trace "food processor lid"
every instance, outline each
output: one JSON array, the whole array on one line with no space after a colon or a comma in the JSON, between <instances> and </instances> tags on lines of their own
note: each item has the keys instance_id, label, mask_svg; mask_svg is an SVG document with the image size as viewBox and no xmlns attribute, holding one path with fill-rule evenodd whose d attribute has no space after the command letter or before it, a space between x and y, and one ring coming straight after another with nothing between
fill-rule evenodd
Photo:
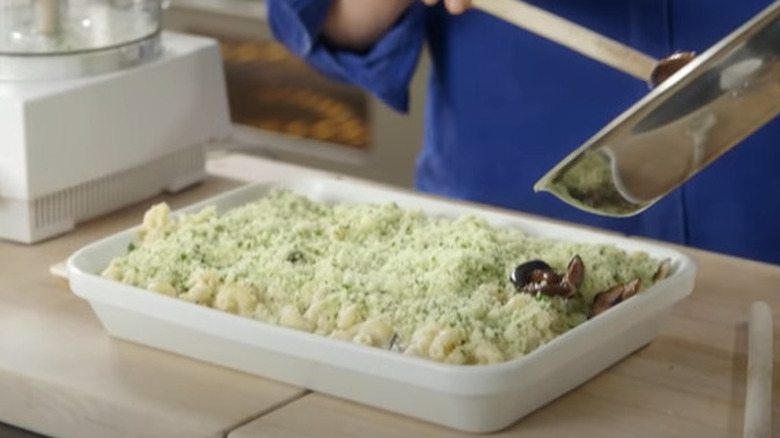
<instances>
[{"instance_id":1,"label":"food processor lid","mask_svg":"<svg viewBox=\"0 0 780 438\"><path fill-rule=\"evenodd\" d=\"M161 0L0 0L0 80L49 80L77 78L126 69L156 58L161 54Z\"/></svg>"}]
</instances>

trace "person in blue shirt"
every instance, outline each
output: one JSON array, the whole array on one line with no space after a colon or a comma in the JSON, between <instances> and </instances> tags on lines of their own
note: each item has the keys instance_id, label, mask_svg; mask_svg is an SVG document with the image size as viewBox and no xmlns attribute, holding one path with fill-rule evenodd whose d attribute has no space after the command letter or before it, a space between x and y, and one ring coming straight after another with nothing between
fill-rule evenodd
<instances>
[{"instance_id":1,"label":"person in blue shirt","mask_svg":"<svg viewBox=\"0 0 780 438\"><path fill-rule=\"evenodd\" d=\"M503 207L573 222L773 263L780 262L780 122L774 120L644 213L628 218L609 218L580 211L545 193L534 193L533 184L549 169L648 92L648 84L477 10L470 10L466 0L342 0L267 0L270 22L275 37L321 73L366 89L397 111L408 110L408 85L426 43L433 63L429 80L424 145L416 165L416 187L421 191ZM661 59L679 49L701 53L770 4L770 0L676 0L654 1L620 0L581 1L575 0L534 0L535 5Z\"/></svg>"}]
</instances>

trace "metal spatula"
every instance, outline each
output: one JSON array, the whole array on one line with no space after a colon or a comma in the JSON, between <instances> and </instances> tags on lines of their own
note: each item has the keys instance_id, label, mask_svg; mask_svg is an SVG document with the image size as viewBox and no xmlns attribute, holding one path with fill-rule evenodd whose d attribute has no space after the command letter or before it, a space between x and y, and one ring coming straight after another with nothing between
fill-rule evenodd
<instances>
[{"instance_id":1,"label":"metal spatula","mask_svg":"<svg viewBox=\"0 0 780 438\"><path fill-rule=\"evenodd\" d=\"M687 64L563 160L536 183L534 190L551 192L561 199L581 209L606 216L632 216L646 209L746 138L780 113L780 2L776 2Z\"/></svg>"}]
</instances>

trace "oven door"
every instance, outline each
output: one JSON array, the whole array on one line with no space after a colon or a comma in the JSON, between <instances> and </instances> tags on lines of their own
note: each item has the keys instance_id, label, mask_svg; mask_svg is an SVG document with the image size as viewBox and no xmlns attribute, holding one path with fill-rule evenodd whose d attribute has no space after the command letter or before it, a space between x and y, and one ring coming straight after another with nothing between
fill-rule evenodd
<instances>
[{"instance_id":1,"label":"oven door","mask_svg":"<svg viewBox=\"0 0 780 438\"><path fill-rule=\"evenodd\" d=\"M411 87L411 108L409 114L398 114L362 90L352 86L332 81L315 72L273 40L267 20L265 2L256 0L172 0L164 14L164 26L168 30L214 37L221 42L232 117L235 128L233 147L240 151L405 187L413 186L414 163L422 142L425 83L428 67L427 57L423 57Z\"/></svg>"}]
</instances>

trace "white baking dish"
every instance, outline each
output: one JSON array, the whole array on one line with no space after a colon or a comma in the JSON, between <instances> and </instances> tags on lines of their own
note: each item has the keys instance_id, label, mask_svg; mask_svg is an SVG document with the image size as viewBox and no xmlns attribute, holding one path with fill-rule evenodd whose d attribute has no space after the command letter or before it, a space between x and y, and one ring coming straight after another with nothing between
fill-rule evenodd
<instances>
[{"instance_id":1,"label":"white baking dish","mask_svg":"<svg viewBox=\"0 0 780 438\"><path fill-rule=\"evenodd\" d=\"M89 245L75 253L66 263L73 292L88 301L107 330L113 336L392 411L467 432L488 432L501 429L582 383L653 339L669 309L692 291L696 266L689 257L672 249L615 235L546 222L364 184L328 179L307 179L250 185L189 207L186 211L198 210L207 205L215 205L222 211L259 198L271 188L282 186L320 201L359 203L393 201L404 207L421 208L433 215L456 216L466 214L477 214L494 225L515 227L536 235L581 242L610 243L629 251L645 251L656 258L671 258L673 269L668 278L627 301L564 334L525 357L496 365L474 366L448 365L266 324L118 283L98 276L112 258L124 254L135 232L131 229Z\"/></svg>"}]
</instances>

